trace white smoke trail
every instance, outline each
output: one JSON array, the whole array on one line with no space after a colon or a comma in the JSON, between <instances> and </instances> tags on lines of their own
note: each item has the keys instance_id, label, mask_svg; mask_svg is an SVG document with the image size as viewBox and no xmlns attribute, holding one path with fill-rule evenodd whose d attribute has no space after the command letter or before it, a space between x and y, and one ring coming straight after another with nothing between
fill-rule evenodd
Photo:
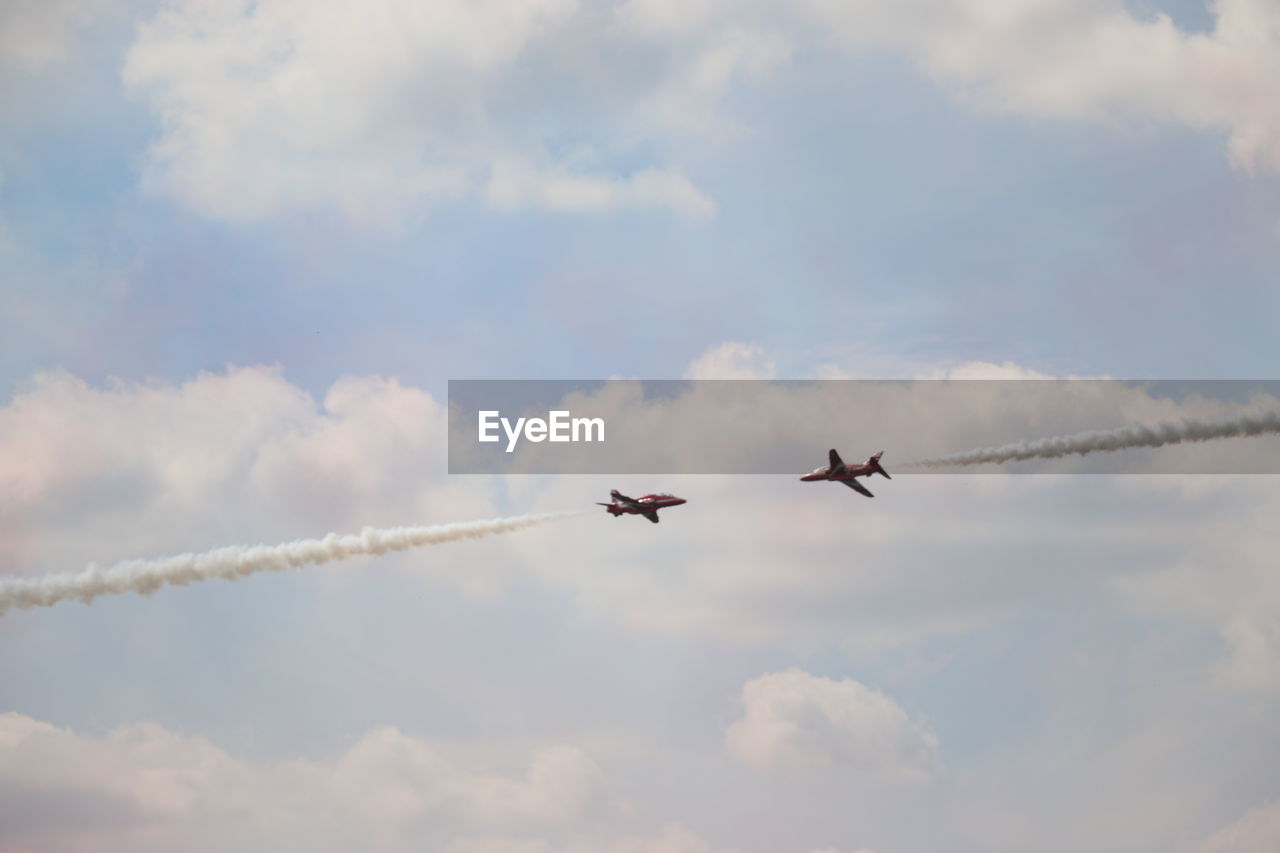
<instances>
[{"instance_id":1,"label":"white smoke trail","mask_svg":"<svg viewBox=\"0 0 1280 853\"><path fill-rule=\"evenodd\" d=\"M93 565L78 573L73 572L30 578L0 578L0 616L13 607L26 608L52 605L71 598L87 603L100 596L133 592L147 595L164 586L178 586L213 578L236 580L258 572L286 570L343 559L357 555L372 555L504 533L587 512L550 513L437 525L388 528L364 528L360 534L330 534L321 539L307 539L271 546L229 546L201 553L190 553L158 559L123 561L103 570Z\"/></svg>"},{"instance_id":2,"label":"white smoke trail","mask_svg":"<svg viewBox=\"0 0 1280 853\"><path fill-rule=\"evenodd\" d=\"M1108 430L1091 431L978 449L906 463L911 466L944 467L997 463L1038 458L1051 459L1073 454L1085 454L1143 447L1153 448L1171 444L1280 433L1280 411L1220 420L1201 420L1185 419L1179 422L1165 422L1155 426L1136 425Z\"/></svg>"}]
</instances>

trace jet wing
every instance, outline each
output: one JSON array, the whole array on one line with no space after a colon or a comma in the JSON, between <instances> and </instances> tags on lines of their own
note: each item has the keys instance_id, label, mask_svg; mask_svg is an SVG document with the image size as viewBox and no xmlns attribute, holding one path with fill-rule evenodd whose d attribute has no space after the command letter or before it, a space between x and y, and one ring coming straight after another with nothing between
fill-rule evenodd
<instances>
[{"instance_id":1,"label":"jet wing","mask_svg":"<svg viewBox=\"0 0 1280 853\"><path fill-rule=\"evenodd\" d=\"M843 484L869 498L875 496L868 489L855 480L841 480Z\"/></svg>"},{"instance_id":2,"label":"jet wing","mask_svg":"<svg viewBox=\"0 0 1280 853\"><path fill-rule=\"evenodd\" d=\"M656 524L660 521L658 514L655 510L650 510L642 514L652 522Z\"/></svg>"}]
</instances>

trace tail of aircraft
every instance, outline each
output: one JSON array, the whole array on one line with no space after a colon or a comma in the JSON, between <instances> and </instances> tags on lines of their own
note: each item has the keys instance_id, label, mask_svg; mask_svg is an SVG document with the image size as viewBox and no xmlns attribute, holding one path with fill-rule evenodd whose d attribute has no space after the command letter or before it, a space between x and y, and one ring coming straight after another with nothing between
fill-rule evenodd
<instances>
[{"instance_id":1,"label":"tail of aircraft","mask_svg":"<svg viewBox=\"0 0 1280 853\"><path fill-rule=\"evenodd\" d=\"M867 464L876 472L888 479L892 479L885 469L880 464L879 460L883 455L883 451L881 451L870 457Z\"/></svg>"},{"instance_id":2,"label":"tail of aircraft","mask_svg":"<svg viewBox=\"0 0 1280 853\"><path fill-rule=\"evenodd\" d=\"M620 516L622 511L619 505L619 503L628 499L617 490L613 489L610 493L612 499L611 503L597 502L597 505L605 506L608 512L616 517Z\"/></svg>"}]
</instances>

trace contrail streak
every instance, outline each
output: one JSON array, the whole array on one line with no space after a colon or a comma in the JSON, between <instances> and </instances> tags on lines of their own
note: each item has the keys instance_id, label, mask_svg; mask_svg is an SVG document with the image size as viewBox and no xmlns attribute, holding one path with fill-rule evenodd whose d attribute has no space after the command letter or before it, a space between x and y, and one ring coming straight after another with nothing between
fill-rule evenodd
<instances>
[{"instance_id":1,"label":"contrail streak","mask_svg":"<svg viewBox=\"0 0 1280 853\"><path fill-rule=\"evenodd\" d=\"M1074 454L1085 454L1143 447L1153 448L1171 444L1280 433L1280 411L1220 420L1201 420L1185 419L1179 422L1165 422L1155 426L1136 425L1108 430L1091 431L971 450L912 462L907 465L929 467L948 467L1007 462L1037 458L1052 459Z\"/></svg>"},{"instance_id":2,"label":"contrail streak","mask_svg":"<svg viewBox=\"0 0 1280 853\"><path fill-rule=\"evenodd\" d=\"M46 607L71 598L87 603L100 596L134 592L147 595L164 586L180 586L208 579L237 580L259 572L287 570L344 559L356 555L373 555L505 533L584 513L585 511L537 514L439 525L386 528L364 528L360 534L330 534L321 539L305 539L277 545L229 546L201 553L190 553L158 559L123 561L103 570L93 565L78 573L71 572L38 577L0 579L0 616L12 608Z\"/></svg>"}]
</instances>

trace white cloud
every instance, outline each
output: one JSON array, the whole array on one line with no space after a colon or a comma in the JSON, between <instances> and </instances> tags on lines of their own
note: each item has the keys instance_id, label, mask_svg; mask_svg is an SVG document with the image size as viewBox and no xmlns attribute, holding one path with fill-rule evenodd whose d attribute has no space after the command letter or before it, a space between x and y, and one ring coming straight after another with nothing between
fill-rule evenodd
<instances>
[{"instance_id":1,"label":"white cloud","mask_svg":"<svg viewBox=\"0 0 1280 853\"><path fill-rule=\"evenodd\" d=\"M563 846L546 841L504 837L480 837L460 839L445 849L444 853L734 853L715 846L679 825L670 825L653 835L616 836L568 843Z\"/></svg>"},{"instance_id":2,"label":"white cloud","mask_svg":"<svg viewBox=\"0 0 1280 853\"><path fill-rule=\"evenodd\" d=\"M1249 811L1233 823L1217 831L1190 849L1191 853L1271 853L1280 848L1280 801L1273 801Z\"/></svg>"},{"instance_id":3,"label":"white cloud","mask_svg":"<svg viewBox=\"0 0 1280 853\"><path fill-rule=\"evenodd\" d=\"M684 374L686 379L705 380L770 379L776 376L776 366L759 344L731 341L709 347L690 364Z\"/></svg>"},{"instance_id":4,"label":"white cloud","mask_svg":"<svg viewBox=\"0 0 1280 853\"><path fill-rule=\"evenodd\" d=\"M618 18L639 32L666 37L697 32L711 26L718 19L731 10L733 4L724 0L628 0L622 5Z\"/></svg>"},{"instance_id":5,"label":"white cloud","mask_svg":"<svg viewBox=\"0 0 1280 853\"><path fill-rule=\"evenodd\" d=\"M147 184L210 216L245 221L306 209L337 209L353 219L384 222L412 216L441 201L477 197L500 209L533 208L583 213L630 209L668 210L697 221L715 214L712 201L675 167L658 159L624 168L612 164L619 155L633 165L635 144L661 133L642 116L671 110L667 89L683 89L682 57L667 57L659 38L646 31L653 16L636 16L566 0L489 0L485 2L379 0L356 7L340 2L211 3L189 0L164 9L141 27L124 69L124 82L160 116L164 128L145 162ZM757 77L784 59L786 50L766 37L743 33L730 41L706 73L717 92L738 76ZM705 114L697 97L685 107Z\"/></svg>"},{"instance_id":6,"label":"white cloud","mask_svg":"<svg viewBox=\"0 0 1280 853\"><path fill-rule=\"evenodd\" d=\"M1228 488L1237 493L1210 499L1201 493L1198 499L1227 502L1221 513L1207 513L1194 522L1198 535L1174 563L1113 581L1120 596L1141 612L1174 612L1215 628L1228 654L1218 665L1217 674L1225 684L1238 689L1268 691L1280 690L1280 582L1274 572L1277 539L1270 521L1275 512L1267 486L1272 477L1237 478Z\"/></svg>"},{"instance_id":7,"label":"white cloud","mask_svg":"<svg viewBox=\"0 0 1280 853\"><path fill-rule=\"evenodd\" d=\"M1225 673L1234 684L1266 686L1280 656L1280 638L1269 610L1278 597L1265 571L1270 548L1266 478L1083 478L916 476L884 481L871 501L831 485L731 476L494 478L445 476L445 407L420 389L376 377L341 379L318 401L270 368L255 367L199 376L181 385L114 383L99 389L65 373L45 374L0 410L0 566L9 573L56 572L241 543L273 543L374 526L446 522L581 507L609 491L668 489L691 501L664 514L662 528L639 528L628 519L582 518L553 531L528 530L500 542L474 543L471 561L432 559L428 583L442 579L475 596L499 592L518 576L569 594L584 614L631 630L811 649L832 645L862 654L977 630L1055 601L1110 596L1115 588L1131 606L1176 613L1215 626L1226 642ZM937 417L899 388L813 421L804 437L815 449L811 468L835 445L850 457L885 447L887 468L908 453L972 446L973 439L1034 434L1045 419L1092 428L1099 414L1084 405L1063 412L1019 383L987 383L959 417ZM642 402L624 396L599 401L609 423L664 437L661 446L734 456L772 452L779 427L770 412L813 403L784 388L775 405L738 412L724 397ZM1217 415L1214 402L1152 398L1140 389L1096 404L1138 422ZM766 375L774 371L758 346L730 344L712 348L689 371L696 375ZM673 412L702 411L716 404L739 425L726 435L693 436L663 432ZM564 559L564 537L572 532L575 558ZM341 577L342 571L318 569L308 576ZM1170 552L1184 557L1171 573Z\"/></svg>"},{"instance_id":8,"label":"white cloud","mask_svg":"<svg viewBox=\"0 0 1280 853\"><path fill-rule=\"evenodd\" d=\"M493 756L469 756L456 746L429 743L388 727L369 732L331 762L307 759L255 762L235 757L207 741L145 723L121 727L98 735L81 734L12 712L0 716L0 801L38 803L40 808L6 815L6 842L31 851L222 849L249 838L256 844L306 844L312 850L344 850L358 837L363 849L417 850L427 838L438 844L479 829L572 824L590 813L608 814L614 803L601 770L577 747L556 745L534 750L523 771L507 774L485 768Z\"/></svg>"},{"instance_id":9,"label":"white cloud","mask_svg":"<svg viewBox=\"0 0 1280 853\"><path fill-rule=\"evenodd\" d=\"M449 845L442 853L736 853L731 850L714 845L678 824L671 824L654 834L604 837L558 845L547 840L494 836L463 838ZM812 853L841 853L834 849L812 851ZM873 853L873 851L863 848L849 853Z\"/></svg>"},{"instance_id":10,"label":"white cloud","mask_svg":"<svg viewBox=\"0 0 1280 853\"><path fill-rule=\"evenodd\" d=\"M442 201L477 198L500 209L532 208L582 213L632 209L669 210L694 221L714 215L714 201L670 158L682 139L728 141L745 129L727 107L732 88L771 79L796 56L833 43L847 50L894 48L915 57L926 72L973 105L1039 117L1130 125L1171 124L1227 134L1232 161L1245 170L1280 171L1279 10L1266 0L1226 0L1215 5L1216 29L1206 34L1183 33L1164 15L1136 18L1121 0L1042 0L1032 3L925 0L894 4L814 0L794 6L637 0L609 7L564 0L462 2L383 0L362 4L273 0L250 4L184 0L162 10L141 26L124 68L124 81L159 117L163 128L144 165L147 184L210 216L248 222L298 210L335 209L356 220L386 222L414 216ZM31 38L36 58L56 51Z\"/></svg>"},{"instance_id":11,"label":"white cloud","mask_svg":"<svg viewBox=\"0 0 1280 853\"><path fill-rule=\"evenodd\" d=\"M151 151L146 180L204 213L240 221L311 206L335 206L354 218L384 218L422 203L461 196L467 191L475 163L463 154L486 122L478 92L488 74L518 56L527 43L572 10L572 3L558 2L468 4L444 1L431 6L387 0L358 7L332 2L207 3L192 1L165 9L141 27L124 69L124 82L150 103L164 121L164 134Z\"/></svg>"},{"instance_id":12,"label":"white cloud","mask_svg":"<svg viewBox=\"0 0 1280 853\"><path fill-rule=\"evenodd\" d=\"M851 679L831 680L793 669L756 678L743 686L744 717L729 727L725 741L729 754L745 764L766 770L844 766L878 777L919 780L931 777L937 770L937 739L923 724L914 721L890 698Z\"/></svg>"},{"instance_id":13,"label":"white cloud","mask_svg":"<svg viewBox=\"0 0 1280 853\"><path fill-rule=\"evenodd\" d=\"M1007 361L998 363L971 361L945 368L938 368L918 374L916 378L925 379L968 380L1048 380L1056 377Z\"/></svg>"},{"instance_id":14,"label":"white cloud","mask_svg":"<svg viewBox=\"0 0 1280 853\"><path fill-rule=\"evenodd\" d=\"M574 175L561 166L549 171L539 171L517 162L499 161L492 166L486 190L487 200L496 208L509 210L532 208L569 212L603 212L622 209L668 209L690 220L705 220L715 215L715 204L680 173L667 170L646 169L621 178Z\"/></svg>"},{"instance_id":15,"label":"white cloud","mask_svg":"<svg viewBox=\"0 0 1280 853\"><path fill-rule=\"evenodd\" d=\"M0 410L0 445L6 449L0 471L0 560L9 572L75 571L92 561L104 566L121 559L178 553L236 543L277 542L375 526L469 520L499 515L489 495L491 484L477 479L448 481L442 476L446 410L426 393L377 376L336 381L320 404L273 368L253 367L202 374L180 385L114 382L101 389L65 373L42 374ZM479 570L465 581L477 590L492 582Z\"/></svg>"},{"instance_id":16,"label":"white cloud","mask_svg":"<svg viewBox=\"0 0 1280 853\"><path fill-rule=\"evenodd\" d=\"M0 66L8 64L29 73L40 72L65 61L73 51L84 25L99 15L108 4L105 0L17 0L0 4Z\"/></svg>"},{"instance_id":17,"label":"white cloud","mask_svg":"<svg viewBox=\"0 0 1280 853\"><path fill-rule=\"evenodd\" d=\"M922 0L896 4L810 0L808 5L839 42L851 48L893 47L915 56L926 71L976 105L1032 116L1099 121L1176 124L1227 132L1232 161L1243 168L1280 171L1280 111L1277 87L1280 71L1280 8L1266 0L1224 0L1213 5L1217 27L1209 34L1182 33L1163 13L1146 20L1135 17L1121 0L1043 0L1033 3L963 0Z\"/></svg>"},{"instance_id":18,"label":"white cloud","mask_svg":"<svg viewBox=\"0 0 1280 853\"><path fill-rule=\"evenodd\" d=\"M748 477L510 478L502 485L517 511L576 507L618 488L668 488L692 500L652 525L637 519L581 518L553 531L529 530L503 543L472 543L422 574L459 584L524 579L568 610L613 629L694 640L696 647L744 664L759 646L727 648L716 641L769 645L767 670L781 653L855 654L866 667L907 652L936 660L938 647L973 650L973 644L927 643L938 636L1023 637L1041 613L1087 621L1158 614L1152 643L1176 645L1154 664L1124 636L1113 660L1046 674L1027 688L1039 699L1061 688L1061 718L1032 754L1034 736L1014 744L1024 776L948 760L948 773L1010 780L975 819L979 839L1012 833L1005 849L1054 849L1047 836L1095 841L1120 827L1136 843L1154 833L1150 816L1175 808L1184 818L1158 839L1193 828L1222 773L1186 774L1234 723L1249 732L1247 714L1221 711L1273 697L1237 694L1233 688L1270 689L1278 655L1272 626L1275 490L1270 478L940 476L894 477L870 501L827 485ZM374 524L497 516L489 478L449 478L443 474L444 408L429 394L390 379L346 378L317 400L268 367L202 375L180 385L116 383L97 388L65 374L44 375L0 410L0 541L5 569L50 570L241 541L273 541ZM68 748L11 764L47 773L0 792L0 826L17 810L24 832L51 813L68 818L40 849L147 850L135 833L148 832L159 849L190 848L173 839L205 838L210 849L240 849L280 838L349 850L368 826L393 826L364 846L394 850L409 830L446 809L458 819L438 848L584 853L590 850L699 850L700 838L593 825L595 778L570 752L531 750L498 762L391 730L376 730L332 756L262 764L170 730L128 726L108 733L56 735ZM829 767L800 780L813 785L834 774L926 779L938 769L938 746L930 731L891 698L861 684L791 671L760 678L724 745L732 756L766 769ZM669 767L625 752L630 781L715 764L728 780L742 775L730 762L682 743ZM836 419L831 427L854 434L879 422L898 432L918 414L907 396L862 421ZM1099 690L1136 723L1131 745L1106 720L1082 733L1079 714L1101 703ZM300 799L279 805L277 826L255 822L225 789L260 796L268 803L291 787ZM1135 393L1122 401L1138 420L1183 413L1175 402ZM292 817L339 796L348 800L331 821L308 827ZM154 767L103 744L141 742L166 758ZM929 440L958 442L972 425L939 419ZM1225 644L1175 658L1208 635L1201 624L1221 633ZM426 782L434 766L465 781L442 788ZM889 693L922 678L894 665ZM1171 781L1154 792L1140 783L1155 767ZM818 835L795 847L806 850L849 835ZM753 446L733 434L720 439L731 453ZM1177 725L1157 726L1172 705L1185 710ZM652 731L606 734L649 744ZM1094 776L1113 780L1103 793L1088 795ZM71 782L100 772L113 778L89 786ZM1156 679L1169 691L1153 698L1141 692ZM774 784L767 773L742 776L762 787ZM5 625L32 631L26 617ZM394 582L422 583L405 571Z\"/></svg>"},{"instance_id":19,"label":"white cloud","mask_svg":"<svg viewBox=\"0 0 1280 853\"><path fill-rule=\"evenodd\" d=\"M573 560L564 560L560 531L531 531L510 543L544 584L570 590L587 613L636 630L749 644L781 642L806 651L833 644L858 655L969 633L1069 600L1111 601L1115 580L1168 569L1170 555L1212 549L1224 534L1263 552L1270 546L1264 517L1272 505L1263 478L943 476L897 476L874 487L877 498L869 501L830 483L801 484L777 477L651 475L530 480L515 491L538 510L559 509L588 492L669 490L691 502L665 513L660 533L635 529L623 520L581 525ZM946 402L907 383L869 384L838 398L825 388L772 387L761 395L737 396L709 386L680 397L644 400L625 382L574 400L572 407L607 419L616 455L624 445L656 470L680 470L694 460L712 466L777 459L780 444L811 446L814 455L796 462L796 474L825 462L825 448L838 447L849 460L885 448L887 467L932 452L1124 424L1226 416L1235 405L1193 396L1178 400L1122 383L1081 383L1082 396L1063 395L1057 383L975 382ZM1262 438L1169 447L1132 457L1136 471L1208 470L1258 456L1277 439ZM697 378L770 376L774 370L759 346L733 342L709 348L686 374ZM1009 362L964 364L946 376L1034 378L1040 374ZM1223 624L1249 605L1254 584L1221 586ZM724 425L724 429L672 429L691 423ZM1241 562L1232 569L1245 578L1254 562ZM1159 605L1186 614L1181 602ZM1068 461L1050 470L1076 470Z\"/></svg>"},{"instance_id":20,"label":"white cloud","mask_svg":"<svg viewBox=\"0 0 1280 853\"><path fill-rule=\"evenodd\" d=\"M633 826L600 768L580 748L563 744L540 747L524 754L489 746L427 741L388 727L371 730L331 758L298 757L264 760L239 757L206 740L146 722L90 733L59 727L20 713L0 713L0 847L32 853L155 853L180 849L200 853L231 849L307 849L319 852L357 849L401 853L434 849L446 853L735 853L676 823L650 828Z\"/></svg>"}]
</instances>

